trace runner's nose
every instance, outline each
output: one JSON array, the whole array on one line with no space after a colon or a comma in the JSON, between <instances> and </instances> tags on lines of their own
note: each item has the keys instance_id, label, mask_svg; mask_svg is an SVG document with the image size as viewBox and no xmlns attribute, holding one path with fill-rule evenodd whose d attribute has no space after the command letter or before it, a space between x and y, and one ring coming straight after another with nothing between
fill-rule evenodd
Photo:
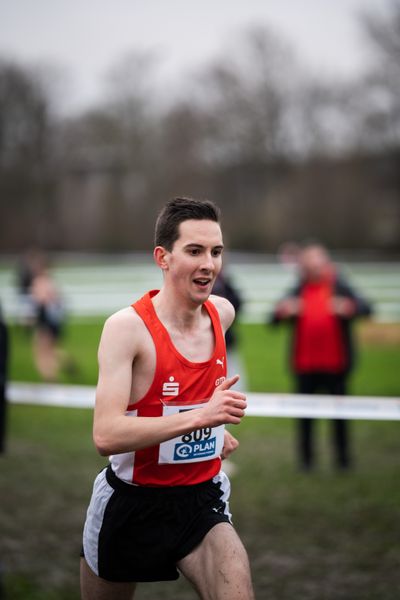
<instances>
[{"instance_id":1,"label":"runner's nose","mask_svg":"<svg viewBox=\"0 0 400 600\"><path fill-rule=\"evenodd\" d=\"M202 262L200 267L202 271L212 272L213 271L215 267L213 259L211 254L206 254Z\"/></svg>"}]
</instances>

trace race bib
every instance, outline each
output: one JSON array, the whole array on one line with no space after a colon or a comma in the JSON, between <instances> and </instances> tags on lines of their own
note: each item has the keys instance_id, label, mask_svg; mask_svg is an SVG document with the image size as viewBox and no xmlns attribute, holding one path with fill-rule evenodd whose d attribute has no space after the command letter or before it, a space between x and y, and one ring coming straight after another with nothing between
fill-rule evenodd
<instances>
[{"instance_id":1,"label":"race bib","mask_svg":"<svg viewBox=\"0 0 400 600\"><path fill-rule=\"evenodd\" d=\"M224 433L225 425L214 427L205 427L161 443L159 449L159 464L178 464L198 462L213 459L219 457L222 451L224 440ZM188 405L164 405L163 410L163 416L171 415L190 410L203 407L205 403L200 404Z\"/></svg>"}]
</instances>

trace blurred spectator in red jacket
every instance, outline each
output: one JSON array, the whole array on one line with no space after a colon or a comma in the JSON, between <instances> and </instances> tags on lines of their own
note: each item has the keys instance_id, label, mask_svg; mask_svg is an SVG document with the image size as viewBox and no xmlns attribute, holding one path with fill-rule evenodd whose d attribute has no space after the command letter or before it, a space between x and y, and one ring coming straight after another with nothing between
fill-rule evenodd
<instances>
[{"instance_id":1,"label":"blurred spectator in red jacket","mask_svg":"<svg viewBox=\"0 0 400 600\"><path fill-rule=\"evenodd\" d=\"M298 267L299 271L299 280L293 289L276 304L271 322L276 324L287 320L293 325L293 335L291 355L291 367L295 377L297 393L303 394L326 393L334 395L345 395L347 391L347 377L354 363L354 348L351 333L351 324L356 317L371 315L371 305L353 290L334 265L326 249L321 245L313 243L304 246L299 255ZM335 463L338 468L348 468L351 463L349 444L348 423L342 419L332 421L333 444L335 453ZM314 465L313 431L314 419L303 418L298 420L298 446L301 468L309 469Z\"/></svg>"}]
</instances>

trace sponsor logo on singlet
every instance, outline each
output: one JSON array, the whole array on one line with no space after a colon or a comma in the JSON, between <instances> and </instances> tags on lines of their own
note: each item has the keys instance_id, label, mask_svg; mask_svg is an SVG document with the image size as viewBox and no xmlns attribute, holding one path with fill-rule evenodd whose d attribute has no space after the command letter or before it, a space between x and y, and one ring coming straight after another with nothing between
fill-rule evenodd
<instances>
[{"instance_id":1,"label":"sponsor logo on singlet","mask_svg":"<svg viewBox=\"0 0 400 600\"><path fill-rule=\"evenodd\" d=\"M169 377L169 382L165 382L163 383L162 394L164 396L178 396L179 394L179 383L175 381L173 376Z\"/></svg>"}]
</instances>

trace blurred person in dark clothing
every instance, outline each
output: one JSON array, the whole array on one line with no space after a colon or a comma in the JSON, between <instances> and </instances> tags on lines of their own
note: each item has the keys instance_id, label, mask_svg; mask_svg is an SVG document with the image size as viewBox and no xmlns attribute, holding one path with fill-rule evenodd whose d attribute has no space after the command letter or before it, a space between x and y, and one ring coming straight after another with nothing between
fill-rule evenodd
<instances>
[{"instance_id":1,"label":"blurred person in dark clothing","mask_svg":"<svg viewBox=\"0 0 400 600\"><path fill-rule=\"evenodd\" d=\"M235 388L242 391L246 389L246 379L244 367L237 351L238 343L237 333L235 329L235 323L225 332L225 339L227 351L228 371L228 375L239 373L241 378ZM223 297L230 301L235 310L235 321L236 321L242 306L242 299L239 292L232 282L230 278L226 273L221 271L217 277L213 287L212 294Z\"/></svg>"},{"instance_id":2,"label":"blurred person in dark clothing","mask_svg":"<svg viewBox=\"0 0 400 600\"><path fill-rule=\"evenodd\" d=\"M355 292L332 262L326 249L317 243L305 245L299 255L299 279L294 288L282 299L277 303L272 316L272 323L277 324L287 320L292 325L293 333L291 352L291 368L294 373L297 393L303 394L326 393L333 395L346 395L348 376L354 364L354 346L351 333L351 325L356 317L371 315L371 306L367 301ZM351 465L349 442L348 424L344 419L332 420L332 432L336 467L345 469ZM314 465L313 432L314 419L302 418L298 420L298 448L301 468L308 470Z\"/></svg>"},{"instance_id":3,"label":"blurred person in dark clothing","mask_svg":"<svg viewBox=\"0 0 400 600\"><path fill-rule=\"evenodd\" d=\"M31 294L31 289L32 283L37 273L40 269L45 259L43 253L38 249L34 248L30 248L20 257L16 269L15 281L18 297L18 324L24 329L26 333L31 333L34 325L35 315L34 303Z\"/></svg>"},{"instance_id":4,"label":"blurred person in dark clothing","mask_svg":"<svg viewBox=\"0 0 400 600\"><path fill-rule=\"evenodd\" d=\"M35 365L42 378L46 381L52 382L57 380L60 370L68 365L71 361L60 347L60 343L65 323L65 310L64 303L57 285L48 267L47 260L44 259L38 264L30 286L30 294L33 305L34 319L34 334L33 345Z\"/></svg>"},{"instance_id":5,"label":"blurred person in dark clothing","mask_svg":"<svg viewBox=\"0 0 400 600\"><path fill-rule=\"evenodd\" d=\"M9 346L9 339L7 326L3 318L2 309L0 304L0 454L5 453L6 447L6 432L7 404L6 392ZM2 565L0 561L0 600L2 600L5 596L5 592L3 584L2 569Z\"/></svg>"},{"instance_id":6,"label":"blurred person in dark clothing","mask_svg":"<svg viewBox=\"0 0 400 600\"><path fill-rule=\"evenodd\" d=\"M229 300L234 307L236 316L237 316L242 305L242 301L239 292L235 288L227 275L221 271L217 277L213 287L213 294L223 297ZM236 345L237 340L236 335L233 329L233 325L226 331L225 338L227 349L232 348Z\"/></svg>"},{"instance_id":7,"label":"blurred person in dark clothing","mask_svg":"<svg viewBox=\"0 0 400 600\"><path fill-rule=\"evenodd\" d=\"M0 454L5 452L6 441L5 443L6 435L6 392L7 370L9 347L8 329L2 315L1 305L0 307Z\"/></svg>"},{"instance_id":8,"label":"blurred person in dark clothing","mask_svg":"<svg viewBox=\"0 0 400 600\"><path fill-rule=\"evenodd\" d=\"M21 295L26 295L30 293L30 289L35 273L37 264L40 259L40 254L37 250L29 249L19 259L16 272L16 283L18 291Z\"/></svg>"}]
</instances>

